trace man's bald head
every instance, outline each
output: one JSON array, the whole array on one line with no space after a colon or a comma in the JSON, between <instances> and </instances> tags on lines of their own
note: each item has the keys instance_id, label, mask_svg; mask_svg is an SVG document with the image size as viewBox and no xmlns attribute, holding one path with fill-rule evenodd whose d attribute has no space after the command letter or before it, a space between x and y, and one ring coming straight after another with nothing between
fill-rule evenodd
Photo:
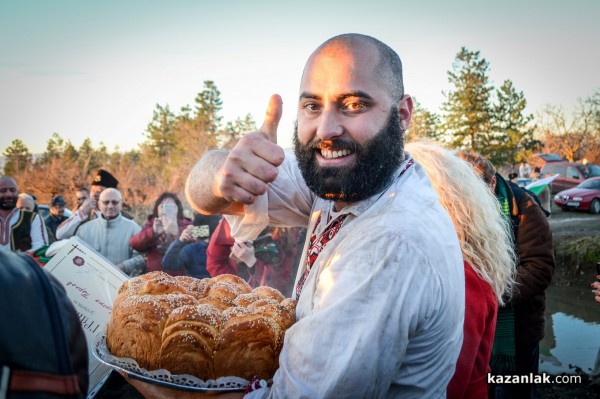
<instances>
[{"instance_id":1,"label":"man's bald head","mask_svg":"<svg viewBox=\"0 0 600 399\"><path fill-rule=\"evenodd\" d=\"M0 176L0 211L10 211L16 207L18 196L18 187L16 181L12 177L8 176Z\"/></svg>"},{"instance_id":2,"label":"man's bald head","mask_svg":"<svg viewBox=\"0 0 600 399\"><path fill-rule=\"evenodd\" d=\"M99 202L99 209L102 214L104 218L109 220L118 217L121 211L122 207L122 195L117 189L113 188L107 188L100 193Z\"/></svg>"},{"instance_id":3,"label":"man's bald head","mask_svg":"<svg viewBox=\"0 0 600 399\"><path fill-rule=\"evenodd\" d=\"M379 58L376 68L376 76L378 77L379 83L388 89L392 100L396 103L400 102L404 94L402 63L397 53L386 44L370 36L354 33L348 33L339 35L329 39L319 46L313 53L309 59L308 65L311 59L317 55L325 52L346 51L352 51L361 48L368 47L372 47L377 51Z\"/></svg>"},{"instance_id":4,"label":"man's bald head","mask_svg":"<svg viewBox=\"0 0 600 399\"><path fill-rule=\"evenodd\" d=\"M22 193L18 195L17 205L18 208L29 211L33 211L35 208L35 202L32 196L26 193Z\"/></svg>"},{"instance_id":5,"label":"man's bald head","mask_svg":"<svg viewBox=\"0 0 600 399\"><path fill-rule=\"evenodd\" d=\"M15 186L17 186L17 183L15 179L10 176L0 176L0 184L11 184Z\"/></svg>"}]
</instances>

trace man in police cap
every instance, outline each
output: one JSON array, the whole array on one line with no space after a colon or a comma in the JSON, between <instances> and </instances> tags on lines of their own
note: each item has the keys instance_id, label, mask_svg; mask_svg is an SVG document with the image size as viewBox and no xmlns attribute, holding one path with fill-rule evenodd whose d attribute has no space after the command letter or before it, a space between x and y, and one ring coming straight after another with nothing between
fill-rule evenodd
<instances>
[{"instance_id":1,"label":"man in police cap","mask_svg":"<svg viewBox=\"0 0 600 399\"><path fill-rule=\"evenodd\" d=\"M117 188L119 182L112 174L105 170L99 169L91 184L90 196L77 210L72 216L60 224L56 230L56 238L60 240L72 237L80 226L87 222L98 218L101 214L98 208L98 202L100 194L105 188Z\"/></svg>"}]
</instances>

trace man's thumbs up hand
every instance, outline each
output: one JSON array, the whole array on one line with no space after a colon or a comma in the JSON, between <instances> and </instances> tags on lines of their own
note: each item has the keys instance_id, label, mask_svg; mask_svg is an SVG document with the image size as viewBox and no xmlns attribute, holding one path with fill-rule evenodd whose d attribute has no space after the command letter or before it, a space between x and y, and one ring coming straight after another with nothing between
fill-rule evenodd
<instances>
[{"instance_id":1,"label":"man's thumbs up hand","mask_svg":"<svg viewBox=\"0 0 600 399\"><path fill-rule=\"evenodd\" d=\"M280 96L274 93L270 98L265 117L263 124L259 130L266 135L272 143L277 144L277 131L279 122L281 118L282 112L282 100Z\"/></svg>"},{"instance_id":2,"label":"man's thumbs up hand","mask_svg":"<svg viewBox=\"0 0 600 399\"><path fill-rule=\"evenodd\" d=\"M277 129L282 113L282 98L278 95L272 95L269 103L263 124L259 130L242 137L230 152L218 176L218 188L222 197L231 202L237 202L245 204L251 204L255 202L257 197L267 192L268 184L276 179L278 172L277 167L284 161L284 150L277 145Z\"/></svg>"}]
</instances>

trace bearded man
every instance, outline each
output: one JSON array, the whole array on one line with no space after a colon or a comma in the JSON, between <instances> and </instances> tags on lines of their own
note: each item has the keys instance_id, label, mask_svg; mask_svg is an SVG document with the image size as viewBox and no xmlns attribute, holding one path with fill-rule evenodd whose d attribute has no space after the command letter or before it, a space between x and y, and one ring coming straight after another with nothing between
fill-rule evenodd
<instances>
[{"instance_id":1,"label":"bearded man","mask_svg":"<svg viewBox=\"0 0 600 399\"><path fill-rule=\"evenodd\" d=\"M17 208L18 195L19 196L17 183L11 176L2 176L0 179L0 249L32 253L44 245L48 245L48 238L45 225L39 214Z\"/></svg>"},{"instance_id":2,"label":"bearded man","mask_svg":"<svg viewBox=\"0 0 600 399\"><path fill-rule=\"evenodd\" d=\"M463 264L459 243L450 218L439 204L436 194L423 170L403 149L403 135L411 118L412 98L404 93L400 58L391 48L373 37L356 34L345 34L326 41L309 57L300 84L293 157L275 143L283 100L277 95L271 97L265 121L260 130L243 137L229 153L218 151L207 153L195 166L188 177L186 192L190 204L203 213L221 213L239 215L228 219L232 224L232 233L238 240L253 239L269 223L276 226L308 226L306 249L296 279L297 321L287 332L272 386L258 389L250 397L278 397L343 398L374 397L430 398L444 397L461 347L465 293Z\"/></svg>"}]
</instances>

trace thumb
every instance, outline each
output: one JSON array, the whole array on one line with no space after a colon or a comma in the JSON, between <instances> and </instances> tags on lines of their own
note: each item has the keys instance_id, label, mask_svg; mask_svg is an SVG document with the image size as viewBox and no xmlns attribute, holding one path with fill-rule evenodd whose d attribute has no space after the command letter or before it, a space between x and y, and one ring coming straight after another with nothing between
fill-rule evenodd
<instances>
[{"instance_id":1,"label":"thumb","mask_svg":"<svg viewBox=\"0 0 600 399\"><path fill-rule=\"evenodd\" d=\"M281 118L282 112L282 100L280 96L275 94L270 97L268 106L263 124L260 129L261 132L266 135L269 140L274 143L277 143L277 130L279 122Z\"/></svg>"}]
</instances>

